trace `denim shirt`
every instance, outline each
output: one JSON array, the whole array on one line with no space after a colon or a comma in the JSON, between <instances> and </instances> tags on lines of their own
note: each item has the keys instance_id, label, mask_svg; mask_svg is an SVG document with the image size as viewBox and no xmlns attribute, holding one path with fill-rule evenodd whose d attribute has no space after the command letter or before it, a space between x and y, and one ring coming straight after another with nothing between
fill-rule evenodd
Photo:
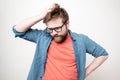
<instances>
[{"instance_id":1,"label":"denim shirt","mask_svg":"<svg viewBox=\"0 0 120 80\"><path fill-rule=\"evenodd\" d=\"M44 67L46 63L47 50L48 50L50 43L52 39L51 35L45 30L30 29L25 32L18 32L13 26L13 32L15 33L15 37L19 37L29 41L35 42L36 44L36 49L35 54L32 65L31 66L31 67L27 80L42 80L42 76L44 75ZM86 53L88 53L95 57L103 56L108 55L108 54L104 48L103 48L98 44L89 38L85 35L81 34L79 34L72 32L69 30L70 34L72 38L73 47L74 49L74 53L76 61L76 63L78 74L78 80L84 80L85 78L85 71L86 57Z\"/></svg>"}]
</instances>

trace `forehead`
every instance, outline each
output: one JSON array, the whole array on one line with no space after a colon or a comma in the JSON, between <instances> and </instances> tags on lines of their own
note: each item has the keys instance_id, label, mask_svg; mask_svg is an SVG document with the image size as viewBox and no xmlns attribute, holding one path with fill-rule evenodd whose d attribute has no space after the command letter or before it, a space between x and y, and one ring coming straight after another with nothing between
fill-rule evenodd
<instances>
[{"instance_id":1,"label":"forehead","mask_svg":"<svg viewBox=\"0 0 120 80\"><path fill-rule=\"evenodd\" d=\"M54 28L62 25L63 24L62 19L63 18L57 17L59 18L55 18L46 23L47 27L50 28Z\"/></svg>"}]
</instances>

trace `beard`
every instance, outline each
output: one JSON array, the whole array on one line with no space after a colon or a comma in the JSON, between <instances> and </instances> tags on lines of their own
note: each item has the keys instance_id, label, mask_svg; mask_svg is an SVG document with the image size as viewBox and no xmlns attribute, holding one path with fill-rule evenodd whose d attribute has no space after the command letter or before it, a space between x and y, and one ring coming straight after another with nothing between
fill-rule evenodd
<instances>
[{"instance_id":1,"label":"beard","mask_svg":"<svg viewBox=\"0 0 120 80\"><path fill-rule=\"evenodd\" d=\"M62 43L65 39L66 40L68 34L68 30L64 35L57 35L53 36L53 40L58 43Z\"/></svg>"}]
</instances>

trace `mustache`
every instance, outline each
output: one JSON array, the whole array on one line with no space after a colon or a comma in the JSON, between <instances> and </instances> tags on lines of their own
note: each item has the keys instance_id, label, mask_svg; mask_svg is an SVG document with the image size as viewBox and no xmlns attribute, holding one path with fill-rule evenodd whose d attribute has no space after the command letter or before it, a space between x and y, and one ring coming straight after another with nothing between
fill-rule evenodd
<instances>
[{"instance_id":1,"label":"mustache","mask_svg":"<svg viewBox=\"0 0 120 80\"><path fill-rule=\"evenodd\" d=\"M57 34L52 37L58 37L62 36Z\"/></svg>"}]
</instances>

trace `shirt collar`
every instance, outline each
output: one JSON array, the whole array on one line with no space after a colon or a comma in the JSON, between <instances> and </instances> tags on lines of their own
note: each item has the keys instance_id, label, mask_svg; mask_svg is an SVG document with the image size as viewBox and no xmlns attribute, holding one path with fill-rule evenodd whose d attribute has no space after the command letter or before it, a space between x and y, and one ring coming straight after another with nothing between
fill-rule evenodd
<instances>
[{"instance_id":1,"label":"shirt collar","mask_svg":"<svg viewBox=\"0 0 120 80\"><path fill-rule=\"evenodd\" d=\"M76 38L74 34L70 29L69 32L73 41L76 41Z\"/></svg>"}]
</instances>

